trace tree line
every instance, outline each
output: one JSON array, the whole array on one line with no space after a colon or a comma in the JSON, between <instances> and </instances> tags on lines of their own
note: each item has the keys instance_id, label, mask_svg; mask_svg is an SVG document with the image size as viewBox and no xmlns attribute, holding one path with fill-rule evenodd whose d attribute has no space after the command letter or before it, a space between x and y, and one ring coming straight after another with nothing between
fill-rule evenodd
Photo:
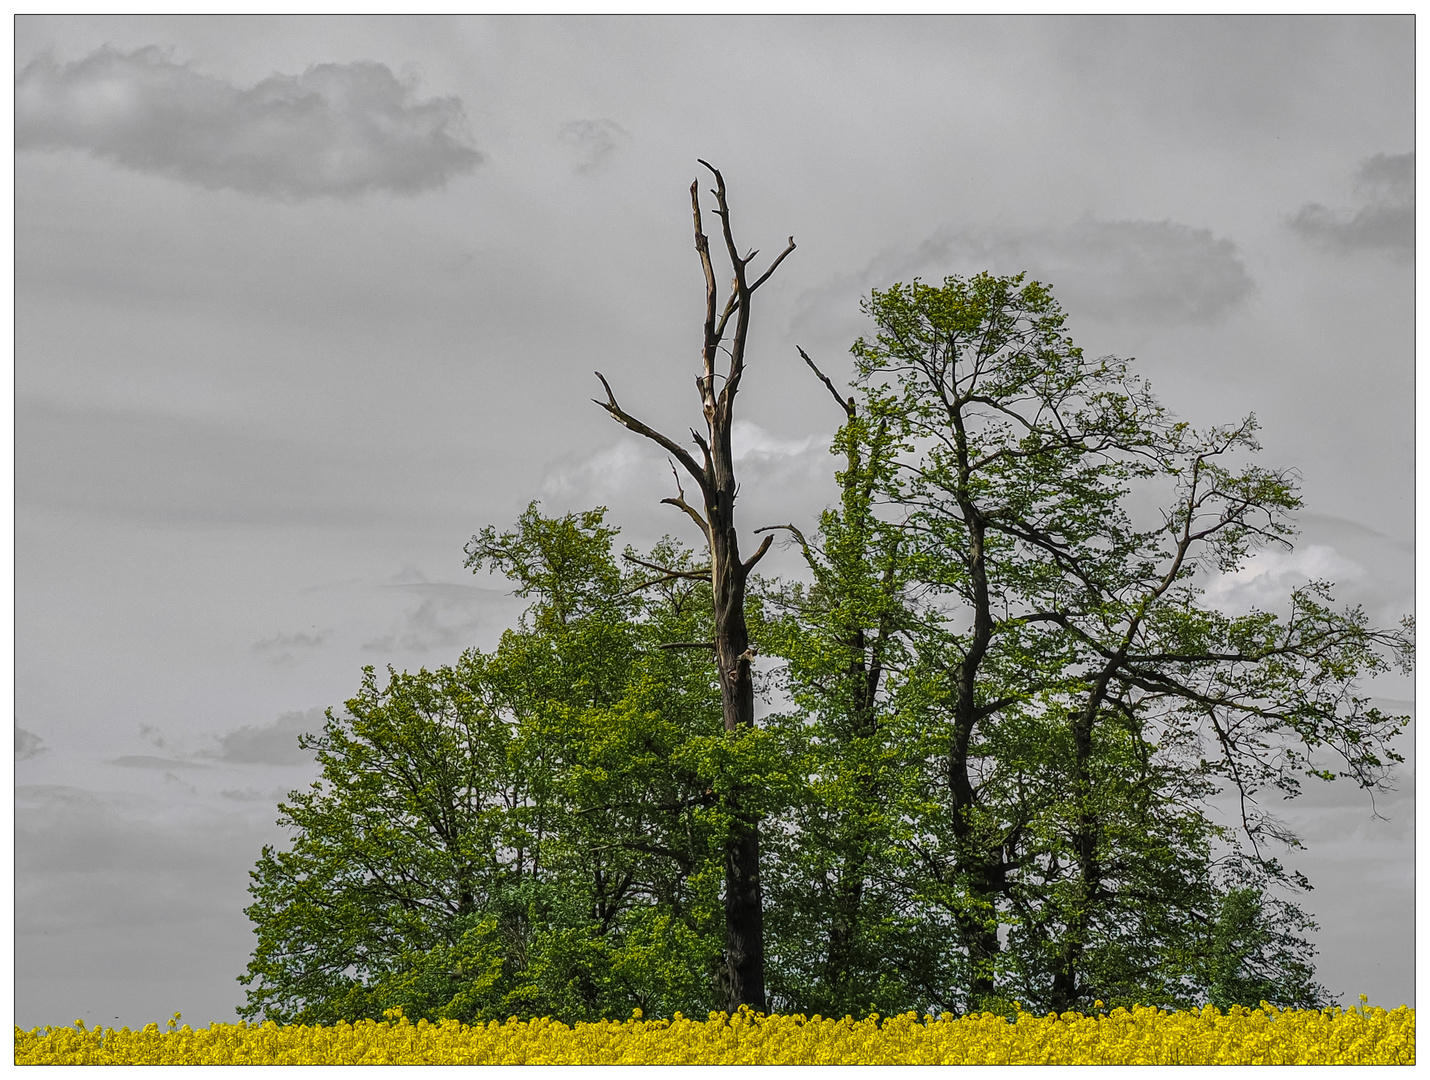
<instances>
[{"instance_id":1,"label":"tree line","mask_svg":"<svg viewBox=\"0 0 1430 1080\"><path fill-rule=\"evenodd\" d=\"M1315 980L1310 921L1295 900L1310 883L1281 860L1298 839L1266 806L1337 778L1372 791L1389 783L1406 717L1381 714L1360 690L1366 677L1411 664L1414 627L1374 628L1360 609L1336 607L1326 581L1294 588L1275 609L1232 615L1205 602L1207 574L1233 572L1263 546L1290 546L1298 500L1295 474L1256 463L1255 418L1202 429L1172 417L1125 359L1082 355L1049 288L1020 274L898 283L870 295L848 394L799 353L844 420L833 442L839 498L815 523L759 523L754 554L741 559L731 435L754 294L794 249L793 239L758 277L734 241L723 176L707 164L732 284L722 302L696 185L691 186L695 240L707 288L699 394L706 430L691 432L693 451L626 411L603 376L602 408L670 455L677 493L665 500L688 518L697 541L620 551L605 508L549 517L534 502L510 529L484 528L466 548L470 569L503 574L529 606L492 652L473 649L436 671L365 673L359 693L304 740L323 776L279 806L292 845L264 848L250 884L256 941L243 1016L313 1024L405 1014L468 1021L547 1015L573 1020L752 1008L812 1014L1089 1009L1104 1004L1321 1006L1331 998ZM800 553L806 572L791 581L759 575L757 565L777 537Z\"/></svg>"}]
</instances>

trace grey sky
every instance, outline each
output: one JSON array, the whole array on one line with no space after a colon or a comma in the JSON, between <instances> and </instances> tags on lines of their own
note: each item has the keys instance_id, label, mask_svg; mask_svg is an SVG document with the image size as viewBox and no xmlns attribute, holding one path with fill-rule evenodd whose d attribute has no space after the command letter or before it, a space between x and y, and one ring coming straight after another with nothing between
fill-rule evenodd
<instances>
[{"instance_id":1,"label":"grey sky","mask_svg":"<svg viewBox=\"0 0 1430 1080\"><path fill-rule=\"evenodd\" d=\"M672 432L691 423L703 292L686 191L703 156L725 171L738 240L774 255L792 233L799 246L759 295L738 435L744 522L811 521L834 489L827 440L841 417L798 359L796 343L842 380L867 290L911 277L1025 270L1051 283L1085 352L1134 356L1170 409L1203 426L1257 412L1267 462L1301 470L1307 507L1297 552L1262 556L1239 578L1212 584L1226 604L1248 603L1309 575L1336 577L1338 596L1389 622L1413 606L1414 25L1410 18L887 19L40 17L16 20L16 642L17 1024L231 1020L250 947L245 883L263 843L281 843L274 804L314 775L296 740L357 689L362 665L437 666L471 644L490 646L521 609L498 582L464 572L462 545L484 525L507 526L533 497L554 511L605 503L628 541L690 535L668 506L669 466L590 403L603 371L628 409ZM1306 828L1324 980L1349 1001L1412 1002L1412 769L1372 821L1367 799L1339 789L1315 793L1288 815ZM1409 709L1410 682L1388 679L1372 691Z\"/></svg>"}]
</instances>

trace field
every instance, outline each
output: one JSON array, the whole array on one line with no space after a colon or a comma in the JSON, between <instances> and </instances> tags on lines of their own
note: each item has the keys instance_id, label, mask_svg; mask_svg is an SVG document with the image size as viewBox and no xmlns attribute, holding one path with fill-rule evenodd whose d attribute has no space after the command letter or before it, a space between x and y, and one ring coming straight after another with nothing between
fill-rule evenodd
<instances>
[{"instance_id":1,"label":"field","mask_svg":"<svg viewBox=\"0 0 1430 1080\"><path fill-rule=\"evenodd\" d=\"M712 1013L707 1019L644 1020L638 1012L629 1020L568 1025L549 1019L468 1026L453 1021L413 1024L394 1010L386 1021L320 1027L234 1024L193 1030L176 1015L167 1032L152 1023L140 1031L75 1028L16 1030L16 1064L1123 1064L1414 1064L1414 1011L1404 1006L1390 1011L1363 1005L1351 1010L1281 1011L1269 1006L1170 1012L1144 1006L1091 1015L1018 1013L1013 1021L992 1014L828 1019L817 1016Z\"/></svg>"}]
</instances>

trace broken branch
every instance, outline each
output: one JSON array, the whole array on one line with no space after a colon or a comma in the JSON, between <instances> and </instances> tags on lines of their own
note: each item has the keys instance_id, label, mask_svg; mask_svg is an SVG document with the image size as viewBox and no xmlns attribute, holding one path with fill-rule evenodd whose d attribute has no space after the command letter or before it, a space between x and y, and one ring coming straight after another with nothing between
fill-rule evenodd
<instances>
[{"instance_id":1,"label":"broken branch","mask_svg":"<svg viewBox=\"0 0 1430 1080\"><path fill-rule=\"evenodd\" d=\"M753 292L765 282L774 272L780 264L796 247L794 239L791 235L786 248L773 262L761 277L748 287L748 292ZM751 258L756 253L752 252Z\"/></svg>"},{"instance_id":2,"label":"broken branch","mask_svg":"<svg viewBox=\"0 0 1430 1080\"><path fill-rule=\"evenodd\" d=\"M744 562L743 567L747 574L765 554L771 546L773 535L764 538L756 552L750 558Z\"/></svg>"},{"instance_id":3,"label":"broken branch","mask_svg":"<svg viewBox=\"0 0 1430 1080\"><path fill-rule=\"evenodd\" d=\"M801 347L797 345L797 349L804 361L829 390L851 421L855 415L855 404L852 396L847 399L842 398L832 382L815 364Z\"/></svg>"},{"instance_id":4,"label":"broken branch","mask_svg":"<svg viewBox=\"0 0 1430 1080\"><path fill-rule=\"evenodd\" d=\"M599 371L595 373L609 397L607 402L591 399L604 409L615 419L631 430L659 444L675 457L700 484L703 492L706 482L702 471L685 449L675 442L624 411L619 405L609 384Z\"/></svg>"},{"instance_id":5,"label":"broken branch","mask_svg":"<svg viewBox=\"0 0 1430 1080\"><path fill-rule=\"evenodd\" d=\"M683 489L673 463L671 463L672 472L677 486L678 496L661 500L663 504L669 504L675 506L685 512L701 529L706 538L708 547L711 541L709 524L696 509L686 502ZM702 448L705 452L708 462L709 452L702 442Z\"/></svg>"}]
</instances>

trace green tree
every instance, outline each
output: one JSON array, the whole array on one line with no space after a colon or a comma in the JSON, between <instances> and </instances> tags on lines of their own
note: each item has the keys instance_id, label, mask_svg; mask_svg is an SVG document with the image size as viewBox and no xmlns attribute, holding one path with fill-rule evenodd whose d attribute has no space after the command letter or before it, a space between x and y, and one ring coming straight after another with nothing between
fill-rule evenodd
<instances>
[{"instance_id":1,"label":"green tree","mask_svg":"<svg viewBox=\"0 0 1430 1080\"><path fill-rule=\"evenodd\" d=\"M570 1020L758 1004L805 1012L1069 1009L1132 1003L1321 1005L1306 917L1293 898L1307 883L1275 850L1298 842L1257 800L1339 777L1374 790L1400 759L1390 742L1408 721L1370 708L1360 681L1411 659L1412 627L1376 630L1359 610L1336 609L1327 582L1294 589L1276 610L1229 614L1206 604L1206 573L1235 571L1261 545L1289 545L1297 499L1293 474L1256 465L1255 420L1199 431L1170 417L1123 360L1085 358L1064 333L1064 316L1047 288L1018 276L897 285L870 298L875 333L856 343L856 394L846 397L805 357L845 414L836 442L840 499L808 533L793 522L759 531L786 533L806 560L803 581L760 580L737 552L727 438L750 298L741 260L725 312L707 309L705 468L608 401L611 415L669 448L700 481L706 509L668 499L700 525L707 544L696 553L671 540L617 557L604 509L548 518L533 503L510 531L484 530L467 546L468 567L504 574L529 607L493 650L415 674L366 670L359 693L302 744L316 751L323 777L279 806L293 843L264 849L250 884L257 945L245 976L246 1016L305 1023L379 1017L392 1007L437 1020L555 1015ZM788 707L755 726L756 647L782 661L770 681ZM714 351L738 311L735 358L722 394L712 393ZM1217 820L1216 800L1240 808L1235 827ZM697 244L713 291L697 204ZM730 232L717 172L717 211Z\"/></svg>"},{"instance_id":2,"label":"green tree","mask_svg":"<svg viewBox=\"0 0 1430 1080\"><path fill-rule=\"evenodd\" d=\"M712 1008L721 940L719 886L729 824L714 795L732 769L708 657L659 644L708 629L708 601L699 582L677 579L654 591L618 569L601 511L546 519L533 503L512 532L484 531L469 547L470 565L502 570L533 603L492 654L469 650L454 666L379 679L367 668L360 693L304 744L317 750L324 777L279 807L295 838L287 851L265 848L249 889L258 944L243 983L250 987L244 1014L294 1022L373 1018L398 1005L410 1015L469 1020L555 1014L571 1019L626 1016L635 1006L656 1014ZM668 563L689 562L689 554L666 542L652 554Z\"/></svg>"},{"instance_id":3,"label":"green tree","mask_svg":"<svg viewBox=\"0 0 1430 1080\"><path fill-rule=\"evenodd\" d=\"M766 877L771 933L771 1002L784 1009L833 1015L865 1011L900 1012L927 1003L956 957L944 945L950 937L911 902L890 857L901 834L900 795L909 783L909 761L891 689L908 658L907 632L914 617L905 596L907 570L898 530L875 514L876 484L895 448L886 418L873 423L800 351L805 362L830 391L846 418L830 450L843 457L844 467L836 473L841 504L826 510L810 536L792 523L759 531L784 530L802 553L809 575L808 582L759 581L762 616L757 632L763 647L785 661L778 684L796 708L771 720L780 726L803 782L788 811L768 830Z\"/></svg>"},{"instance_id":4,"label":"green tree","mask_svg":"<svg viewBox=\"0 0 1430 1080\"><path fill-rule=\"evenodd\" d=\"M1191 887L1236 853L1218 849L1232 837L1205 818L1206 799L1225 783L1247 807L1267 784L1293 796L1303 775L1331 778L1318 753L1339 753L1343 773L1366 788L1383 782L1396 756L1389 743L1408 718L1383 716L1353 694L1359 678L1410 660L1409 630L1372 630L1360 611L1332 611L1323 585L1298 589L1286 612L1228 616L1203 604L1198 570L1235 570L1258 544L1287 544L1297 500L1293 474L1235 460L1256 450L1254 419L1200 433L1170 418L1124 360L1086 358L1064 333L1064 313L1040 283L986 275L875 291L867 307L877 331L853 348L869 415L886 419L899 452L881 475L878 495L887 517L899 521L923 609L943 624L920 645L925 776L916 854L925 871L924 897L953 917L970 967L965 1006L1004 1001L1007 988L1057 1010L1177 988L1156 984L1159 973L1188 968L1181 990L1208 985L1207 929L1216 923L1223 893ZM1241 831L1257 874L1270 885L1292 881L1264 845L1293 838L1275 821L1247 810ZM1133 521L1130 499L1161 493L1164 511L1146 523ZM1294 909L1265 904L1261 910L1296 922Z\"/></svg>"}]
</instances>

